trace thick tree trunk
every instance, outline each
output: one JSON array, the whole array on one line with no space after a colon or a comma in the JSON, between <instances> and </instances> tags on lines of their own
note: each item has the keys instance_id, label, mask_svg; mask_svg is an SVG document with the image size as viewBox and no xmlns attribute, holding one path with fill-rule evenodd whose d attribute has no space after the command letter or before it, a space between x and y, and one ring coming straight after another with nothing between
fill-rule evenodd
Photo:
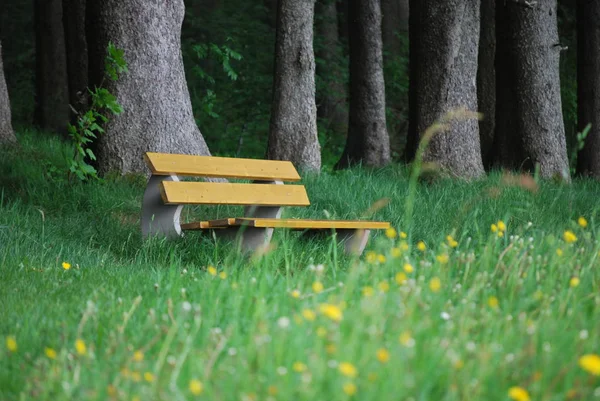
<instances>
[{"instance_id":1,"label":"thick tree trunk","mask_svg":"<svg viewBox=\"0 0 600 401\"><path fill-rule=\"evenodd\" d=\"M473 111L477 111L477 92L476 83L480 16L479 11L480 0L412 0L411 5L411 33L417 36L415 43L411 43L410 58L411 111L410 136L413 156L418 142L429 126L438 121L450 111L463 108ZM444 172L466 178L480 177L484 172L481 156L478 122L473 119L464 119L458 118L451 121L449 127L445 132L436 134L432 139L424 154L424 161L436 163Z\"/></svg>"},{"instance_id":2,"label":"thick tree trunk","mask_svg":"<svg viewBox=\"0 0 600 401\"><path fill-rule=\"evenodd\" d=\"M484 166L490 168L493 161L493 145L495 129L496 89L496 74L495 69L496 47L495 17L496 11L496 0L481 0L481 27L479 50L479 62L477 80L479 111L483 114L483 118L479 123L482 159Z\"/></svg>"},{"instance_id":3,"label":"thick tree trunk","mask_svg":"<svg viewBox=\"0 0 600 401\"><path fill-rule=\"evenodd\" d=\"M135 172L148 172L143 160L143 154L147 151L208 155L209 150L195 122L183 68L180 34L185 11L183 0L174 0L167 2L155 0L105 0L88 2L86 13L86 28L88 47L90 75L89 80L92 87L97 86L103 81L106 51L109 40L118 48L123 49L129 71L121 75L117 81L104 80L104 86L115 96L125 110L120 116L110 116L105 126L106 133L100 137L97 145L98 166L101 173L114 170L124 173Z\"/></svg>"},{"instance_id":4,"label":"thick tree trunk","mask_svg":"<svg viewBox=\"0 0 600 401\"><path fill-rule=\"evenodd\" d=\"M36 90L34 120L39 127L45 130L66 133L66 127L69 120L68 77L67 72L64 33L64 28L62 22L62 0L35 0L35 7L34 11L35 17L36 45Z\"/></svg>"},{"instance_id":5,"label":"thick tree trunk","mask_svg":"<svg viewBox=\"0 0 600 401\"><path fill-rule=\"evenodd\" d=\"M321 166L320 147L317 134L315 94L315 63L313 49L313 28L314 0L279 0L277 18L273 97L267 158L292 161L298 169L319 171Z\"/></svg>"},{"instance_id":6,"label":"thick tree trunk","mask_svg":"<svg viewBox=\"0 0 600 401\"><path fill-rule=\"evenodd\" d=\"M586 176L590 176L600 179L600 41L600 2L596 0L578 0L577 7L577 22L578 30L577 34L578 52L578 128L581 133L589 123L591 128L585 141L585 145L578 155L577 168L577 173Z\"/></svg>"},{"instance_id":7,"label":"thick tree trunk","mask_svg":"<svg viewBox=\"0 0 600 401\"><path fill-rule=\"evenodd\" d=\"M2 60L2 45L0 41L0 144L12 143L17 142L12 128L10 103L8 92L4 75L4 72Z\"/></svg>"},{"instance_id":8,"label":"thick tree trunk","mask_svg":"<svg viewBox=\"0 0 600 401\"><path fill-rule=\"evenodd\" d=\"M78 113L85 112L87 105L88 69L88 61L87 46L85 30L85 12L86 0L63 0L63 19L65 34L66 55L68 76L69 100L70 104Z\"/></svg>"},{"instance_id":9,"label":"thick tree trunk","mask_svg":"<svg viewBox=\"0 0 600 401\"><path fill-rule=\"evenodd\" d=\"M319 117L327 120L329 125L334 131L347 132L348 116L347 91L341 69L344 65L341 46L339 42L336 0L317 0L315 7L315 34L319 40L315 45L315 56L318 61L316 65L317 76L325 82L317 90L317 97L318 103L317 112Z\"/></svg>"},{"instance_id":10,"label":"thick tree trunk","mask_svg":"<svg viewBox=\"0 0 600 401\"><path fill-rule=\"evenodd\" d=\"M381 9L379 0L349 0L349 18L348 23L352 28L349 33L350 45L350 116L347 142L342 156L335 168L345 168L358 163L368 166L382 166L390 162L390 149L388 133L386 127L385 104L385 90L383 70L381 23Z\"/></svg>"},{"instance_id":11,"label":"thick tree trunk","mask_svg":"<svg viewBox=\"0 0 600 401\"><path fill-rule=\"evenodd\" d=\"M568 181L569 169L561 104L559 67L560 47L557 27L556 0L539 0L533 5L520 1L499 2L497 9L497 100L496 115L496 164L507 168L533 171L538 164L541 176L547 178L557 175Z\"/></svg>"}]
</instances>

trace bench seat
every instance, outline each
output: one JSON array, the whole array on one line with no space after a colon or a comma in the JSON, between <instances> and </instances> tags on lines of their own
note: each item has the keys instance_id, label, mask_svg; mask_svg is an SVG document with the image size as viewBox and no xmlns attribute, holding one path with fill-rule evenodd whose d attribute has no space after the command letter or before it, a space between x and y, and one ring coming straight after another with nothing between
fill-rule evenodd
<instances>
[{"instance_id":1,"label":"bench seat","mask_svg":"<svg viewBox=\"0 0 600 401\"><path fill-rule=\"evenodd\" d=\"M198 230L215 228L234 227L244 226L264 228L287 228L295 230L302 230L313 229L317 230L340 229L361 229L365 230L382 229L390 228L390 222L381 222L358 220L321 220L299 219L284 219L262 218L227 218L225 219L219 219L181 224L182 229L187 230Z\"/></svg>"}]
</instances>

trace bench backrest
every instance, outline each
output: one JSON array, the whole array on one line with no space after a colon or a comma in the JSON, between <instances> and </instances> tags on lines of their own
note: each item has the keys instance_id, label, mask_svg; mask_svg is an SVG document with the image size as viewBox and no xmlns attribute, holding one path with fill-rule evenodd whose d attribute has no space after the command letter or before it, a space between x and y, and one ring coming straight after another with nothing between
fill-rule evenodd
<instances>
[{"instance_id":1,"label":"bench backrest","mask_svg":"<svg viewBox=\"0 0 600 401\"><path fill-rule=\"evenodd\" d=\"M301 185L280 185L284 181L300 181L300 176L290 161L263 160L170 154L147 152L144 158L153 175L169 175L223 178L245 179L268 182L259 184L218 182L172 181L165 180L160 183L160 192L164 203L169 205L182 204L209 204L273 206L306 206L310 204L305 188Z\"/></svg>"}]
</instances>

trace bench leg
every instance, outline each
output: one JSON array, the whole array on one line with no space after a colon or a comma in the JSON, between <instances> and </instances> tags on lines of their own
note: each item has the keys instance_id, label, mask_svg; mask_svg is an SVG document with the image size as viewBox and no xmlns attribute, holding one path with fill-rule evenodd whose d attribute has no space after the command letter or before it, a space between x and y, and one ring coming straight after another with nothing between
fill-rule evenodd
<instances>
[{"instance_id":1,"label":"bench leg","mask_svg":"<svg viewBox=\"0 0 600 401\"><path fill-rule=\"evenodd\" d=\"M335 229L338 242L344 244L345 254L359 256L363 253L368 241L370 234L370 230L356 229ZM321 229L307 230L304 234L308 236L322 236L331 234L331 230Z\"/></svg>"},{"instance_id":2,"label":"bench leg","mask_svg":"<svg viewBox=\"0 0 600 401\"><path fill-rule=\"evenodd\" d=\"M144 195L142 205L141 228L143 237L156 236L171 238L183 236L180 224L180 215L183 205L165 205L160 194L159 184L163 181L180 181L176 175L163 176L152 175L149 180Z\"/></svg>"},{"instance_id":3,"label":"bench leg","mask_svg":"<svg viewBox=\"0 0 600 401\"><path fill-rule=\"evenodd\" d=\"M244 226L242 227L232 227L224 229L217 229L213 232L219 237L228 239L234 241L241 251L245 253L251 253L261 249L268 245L271 239L273 232L273 228L261 228Z\"/></svg>"}]
</instances>

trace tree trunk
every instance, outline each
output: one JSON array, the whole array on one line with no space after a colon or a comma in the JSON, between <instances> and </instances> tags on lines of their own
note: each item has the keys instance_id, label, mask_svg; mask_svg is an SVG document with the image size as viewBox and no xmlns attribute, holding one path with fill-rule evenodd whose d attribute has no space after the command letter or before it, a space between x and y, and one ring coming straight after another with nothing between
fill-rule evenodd
<instances>
[{"instance_id":1,"label":"tree trunk","mask_svg":"<svg viewBox=\"0 0 600 401\"><path fill-rule=\"evenodd\" d=\"M478 55L478 45L480 17L479 12L480 0L412 0L411 5L411 38L417 38L410 46L410 83L411 87L410 136L413 156L418 142L429 126L437 122L449 112L462 108L472 111L477 111L477 93L476 82ZM472 119L456 118L451 121L447 130L434 136L424 154L424 161L436 163L443 171L455 176L474 178L484 174L480 147L478 121Z\"/></svg>"},{"instance_id":2,"label":"tree trunk","mask_svg":"<svg viewBox=\"0 0 600 401\"><path fill-rule=\"evenodd\" d=\"M97 146L98 168L101 173L115 170L123 174L133 172L148 172L142 158L146 151L209 155L209 150L194 120L184 72L181 50L181 28L185 12L183 0L175 0L167 2L155 0L105 0L88 2L86 13L86 29L90 72L89 81L92 87L100 85L103 80L106 51L109 41L124 52L129 71L121 75L117 81L104 80L104 85L117 99L125 111L119 116L110 115L105 127L105 134L100 136Z\"/></svg>"},{"instance_id":3,"label":"tree trunk","mask_svg":"<svg viewBox=\"0 0 600 401\"><path fill-rule=\"evenodd\" d=\"M353 28L349 30L350 48L350 116L347 142L342 156L335 168L345 168L358 163L368 166L382 166L390 162L390 149L388 133L386 127L385 104L385 93L382 52L381 15L380 0L349 0L348 24Z\"/></svg>"},{"instance_id":4,"label":"tree trunk","mask_svg":"<svg viewBox=\"0 0 600 401\"><path fill-rule=\"evenodd\" d=\"M313 49L313 28L314 0L279 0L277 16L274 83L268 150L267 158L292 161L298 169L319 171L321 166L320 147L317 134L315 94L315 63Z\"/></svg>"},{"instance_id":5,"label":"tree trunk","mask_svg":"<svg viewBox=\"0 0 600 401\"><path fill-rule=\"evenodd\" d=\"M561 104L559 67L560 47L557 27L556 0L539 0L535 5L531 6L521 1L498 2L496 27L497 33L497 66L496 149L496 164L510 169L522 169L533 171L538 164L541 176L547 178L557 175L568 181L569 171L565 135Z\"/></svg>"},{"instance_id":6,"label":"tree trunk","mask_svg":"<svg viewBox=\"0 0 600 401\"><path fill-rule=\"evenodd\" d=\"M12 127L11 116L10 102L4 74L2 59L2 45L0 41L0 144L15 143L16 141Z\"/></svg>"},{"instance_id":7,"label":"tree trunk","mask_svg":"<svg viewBox=\"0 0 600 401\"><path fill-rule=\"evenodd\" d=\"M600 2L596 0L578 0L577 7L577 27L578 58L577 62L578 70L578 128L581 133L589 123L591 128L585 141L585 145L578 155L577 166L577 174L600 178L600 45Z\"/></svg>"},{"instance_id":8,"label":"tree trunk","mask_svg":"<svg viewBox=\"0 0 600 401\"><path fill-rule=\"evenodd\" d=\"M318 106L317 111L319 117L327 120L328 124L334 131L347 132L348 116L347 92L341 69L344 65L341 46L339 42L336 0L317 0L315 7L315 33L319 41L315 41L315 55L317 59L316 67L317 75L324 81L317 89Z\"/></svg>"},{"instance_id":9,"label":"tree trunk","mask_svg":"<svg viewBox=\"0 0 600 401\"><path fill-rule=\"evenodd\" d=\"M66 133L66 128L69 118L68 82L65 47L64 30L62 22L62 0L35 0L34 14L36 37L36 90L34 119L36 124L42 129L57 132Z\"/></svg>"},{"instance_id":10,"label":"tree trunk","mask_svg":"<svg viewBox=\"0 0 600 401\"><path fill-rule=\"evenodd\" d=\"M85 112L87 108L88 66L88 62L87 45L85 33L85 12L86 0L63 0L63 20L65 32L65 37L66 55L68 76L69 102L72 107L79 113Z\"/></svg>"},{"instance_id":11,"label":"tree trunk","mask_svg":"<svg viewBox=\"0 0 600 401\"><path fill-rule=\"evenodd\" d=\"M481 30L479 48L479 62L477 79L479 111L483 114L483 119L479 122L481 149L483 163L486 168L490 168L493 161L493 145L495 129L496 89L496 74L495 69L496 47L495 17L496 11L496 0L481 0L481 21L480 28Z\"/></svg>"},{"instance_id":12,"label":"tree trunk","mask_svg":"<svg viewBox=\"0 0 600 401\"><path fill-rule=\"evenodd\" d=\"M382 36L384 49L394 55L398 54L401 47L401 43L398 37L398 33L405 33L408 29L408 23L409 13L408 0L381 0L382 22Z\"/></svg>"}]
</instances>

